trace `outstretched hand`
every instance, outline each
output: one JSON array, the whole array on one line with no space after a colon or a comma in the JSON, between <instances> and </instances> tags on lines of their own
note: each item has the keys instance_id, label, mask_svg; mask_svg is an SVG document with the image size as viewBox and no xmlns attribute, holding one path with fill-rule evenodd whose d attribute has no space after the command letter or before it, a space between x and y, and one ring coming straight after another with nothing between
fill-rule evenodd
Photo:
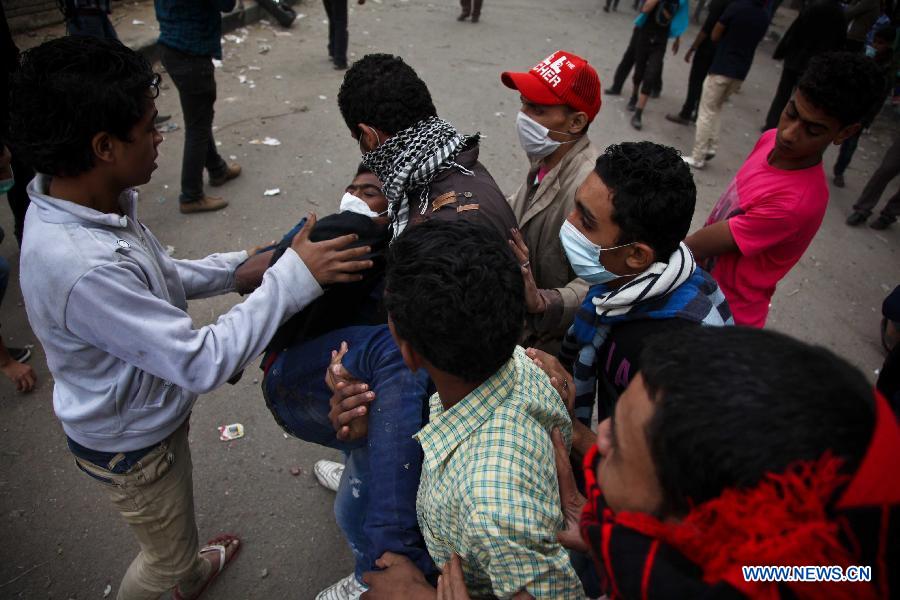
<instances>
[{"instance_id":1,"label":"outstretched hand","mask_svg":"<svg viewBox=\"0 0 900 600\"><path fill-rule=\"evenodd\" d=\"M358 235L352 234L319 242L312 242L309 238L317 220L315 214L311 213L303 227L294 237L291 243L291 247L300 257L319 284L323 286L334 283L360 281L363 276L357 272L373 267L372 260L356 260L371 251L370 247L346 248L358 239Z\"/></svg>"}]
</instances>

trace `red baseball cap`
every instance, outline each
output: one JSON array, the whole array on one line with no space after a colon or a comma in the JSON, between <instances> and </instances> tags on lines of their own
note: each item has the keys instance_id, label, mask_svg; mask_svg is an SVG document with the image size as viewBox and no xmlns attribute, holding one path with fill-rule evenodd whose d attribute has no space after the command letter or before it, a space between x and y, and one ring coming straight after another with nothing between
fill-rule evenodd
<instances>
[{"instance_id":1,"label":"red baseball cap","mask_svg":"<svg viewBox=\"0 0 900 600\"><path fill-rule=\"evenodd\" d=\"M505 86L517 90L528 100L537 104L550 105L566 105L576 110L585 112L591 122L599 111L601 104L601 84L597 72L586 60L569 52L558 50L536 65L529 72L502 72L501 80Z\"/></svg>"}]
</instances>

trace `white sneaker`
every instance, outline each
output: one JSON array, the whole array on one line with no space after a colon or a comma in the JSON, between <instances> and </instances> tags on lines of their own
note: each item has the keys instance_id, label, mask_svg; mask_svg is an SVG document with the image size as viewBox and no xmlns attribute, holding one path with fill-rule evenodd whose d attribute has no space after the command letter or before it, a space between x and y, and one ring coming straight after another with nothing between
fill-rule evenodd
<instances>
[{"instance_id":1,"label":"white sneaker","mask_svg":"<svg viewBox=\"0 0 900 600\"><path fill-rule=\"evenodd\" d=\"M686 156L682 156L682 160L689 166L697 170L702 170L705 166L705 161L696 161L690 156L684 155Z\"/></svg>"},{"instance_id":2,"label":"white sneaker","mask_svg":"<svg viewBox=\"0 0 900 600\"><path fill-rule=\"evenodd\" d=\"M315 463L314 468L314 472L317 479L322 486L332 491L337 492L345 467L343 464L337 462L325 460L320 460Z\"/></svg>"},{"instance_id":3,"label":"white sneaker","mask_svg":"<svg viewBox=\"0 0 900 600\"><path fill-rule=\"evenodd\" d=\"M367 590L367 587L357 581L355 574L351 574L329 587L322 591L317 595L315 600L358 600L362 594ZM323 463L329 461L319 461Z\"/></svg>"}]
</instances>

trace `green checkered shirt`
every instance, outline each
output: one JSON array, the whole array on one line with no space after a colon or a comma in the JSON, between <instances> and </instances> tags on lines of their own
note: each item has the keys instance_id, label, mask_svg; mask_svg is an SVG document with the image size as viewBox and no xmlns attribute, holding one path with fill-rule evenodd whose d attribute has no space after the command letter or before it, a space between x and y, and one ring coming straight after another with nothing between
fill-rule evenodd
<instances>
[{"instance_id":1,"label":"green checkered shirt","mask_svg":"<svg viewBox=\"0 0 900 600\"><path fill-rule=\"evenodd\" d=\"M567 442L571 439L571 422L565 406L545 375L518 346L514 355L496 374L446 412L437 393L430 398L430 421L416 436L425 453L417 501L418 520L431 557L441 567L454 551L462 557L467 586L471 596L507 598L524 589L538 599L584 599L584 592L566 553L557 540L557 532L564 527L550 431L555 426L560 428Z\"/></svg>"}]
</instances>

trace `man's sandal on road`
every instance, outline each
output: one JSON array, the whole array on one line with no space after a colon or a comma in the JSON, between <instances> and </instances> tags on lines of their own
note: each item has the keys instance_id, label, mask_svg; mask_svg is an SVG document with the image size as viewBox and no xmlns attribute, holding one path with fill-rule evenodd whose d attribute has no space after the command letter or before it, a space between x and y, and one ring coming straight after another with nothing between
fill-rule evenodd
<instances>
[{"instance_id":1,"label":"man's sandal on road","mask_svg":"<svg viewBox=\"0 0 900 600\"><path fill-rule=\"evenodd\" d=\"M204 593L221 573L227 565L237 557L242 547L239 539L235 535L229 534L223 534L208 541L206 545L200 549L199 554L203 554L211 552L218 552L219 556L218 566L217 570L210 575L201 589L194 595L189 598L184 597L176 586L172 591L172 596L173 600L196 600L202 597ZM224 543L237 541L238 545L231 556L226 559L226 547Z\"/></svg>"}]
</instances>

